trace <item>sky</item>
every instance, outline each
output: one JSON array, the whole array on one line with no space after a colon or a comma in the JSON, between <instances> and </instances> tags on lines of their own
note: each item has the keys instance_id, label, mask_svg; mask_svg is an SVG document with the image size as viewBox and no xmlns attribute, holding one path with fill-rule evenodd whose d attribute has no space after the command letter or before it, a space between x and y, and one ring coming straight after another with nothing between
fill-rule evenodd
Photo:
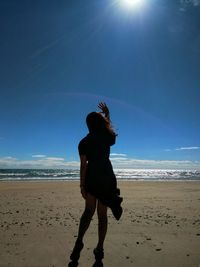
<instances>
[{"instance_id":1,"label":"sky","mask_svg":"<svg viewBox=\"0 0 200 267\"><path fill-rule=\"evenodd\" d=\"M98 111L97 105L101 101L106 102L110 109L112 124L118 135L117 142L111 149L111 159L115 168L145 168L200 169L200 88L200 0L142 0L132 6L125 3L125 0L33 0L0 0L0 151L0 168L71 168L79 166L78 143L88 132L84 119L90 111Z\"/></svg>"}]
</instances>

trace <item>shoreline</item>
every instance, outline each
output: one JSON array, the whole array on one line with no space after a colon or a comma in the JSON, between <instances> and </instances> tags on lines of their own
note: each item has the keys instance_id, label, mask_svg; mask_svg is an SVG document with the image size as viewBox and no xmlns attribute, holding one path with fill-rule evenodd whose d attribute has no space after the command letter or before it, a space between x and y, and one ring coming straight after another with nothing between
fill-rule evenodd
<instances>
[{"instance_id":1,"label":"shoreline","mask_svg":"<svg viewBox=\"0 0 200 267\"><path fill-rule=\"evenodd\" d=\"M150 182L161 182L159 183L168 182L200 182L200 178L199 180L195 179L175 179L158 179L154 178L156 179L117 179L117 182L121 183L126 182L143 182L141 183ZM10 183L27 182L63 182L79 182L80 179L17 179L15 180L0 180L0 184L3 183Z\"/></svg>"},{"instance_id":2,"label":"shoreline","mask_svg":"<svg viewBox=\"0 0 200 267\"><path fill-rule=\"evenodd\" d=\"M124 181L157 181L167 181L165 182L174 181L200 181L200 170L177 170L155 169L117 169L113 168L116 178L119 182ZM11 170L8 169L4 170L0 170L0 182L3 181L40 181L38 180L45 181L79 181L80 177L80 170L78 169L35 169L17 169Z\"/></svg>"},{"instance_id":3,"label":"shoreline","mask_svg":"<svg viewBox=\"0 0 200 267\"><path fill-rule=\"evenodd\" d=\"M192 267L200 265L200 256L199 252L200 242L200 184L195 181L181 182L145 181L117 181L123 198L123 215L119 222L114 219L110 210L108 210L108 231L105 242L105 252L104 267L132 266L143 267L180 267ZM10 266L21 267L62 267L67 266L72 248L77 234L80 217L84 209L84 201L80 194L79 181L47 181L30 181L4 182L0 183L0 267ZM80 258L80 267L91 267L94 262L93 249L97 242L98 224L96 212L84 239L85 245Z\"/></svg>"}]
</instances>

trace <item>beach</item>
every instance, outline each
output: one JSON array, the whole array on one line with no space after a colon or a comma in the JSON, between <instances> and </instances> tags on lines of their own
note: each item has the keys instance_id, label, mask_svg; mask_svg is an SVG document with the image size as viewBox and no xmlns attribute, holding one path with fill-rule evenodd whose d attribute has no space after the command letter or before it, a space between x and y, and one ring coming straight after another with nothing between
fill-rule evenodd
<instances>
[{"instance_id":1,"label":"beach","mask_svg":"<svg viewBox=\"0 0 200 267\"><path fill-rule=\"evenodd\" d=\"M163 182L139 181L118 181L121 192L124 212L119 222L115 220L110 210L108 212L109 221L107 234L105 242L105 257L103 261L105 267L127 267L131 266L142 267L200 267L200 181L168 181ZM77 234L80 217L84 208L84 201L81 196L78 181L37 181L15 182L0 182L0 267L62 267L67 266L69 259ZM79 267L92 267L94 261L93 250L97 242L97 217L96 212L84 239L84 245L79 262Z\"/></svg>"}]
</instances>

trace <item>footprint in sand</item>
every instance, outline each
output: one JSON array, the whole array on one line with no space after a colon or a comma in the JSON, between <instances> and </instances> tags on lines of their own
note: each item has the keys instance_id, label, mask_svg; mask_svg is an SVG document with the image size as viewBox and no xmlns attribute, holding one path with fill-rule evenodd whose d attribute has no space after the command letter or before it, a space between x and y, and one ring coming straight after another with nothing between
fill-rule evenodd
<instances>
[{"instance_id":1,"label":"footprint in sand","mask_svg":"<svg viewBox=\"0 0 200 267\"><path fill-rule=\"evenodd\" d=\"M163 249L160 248L156 248L156 251L161 251Z\"/></svg>"},{"instance_id":2,"label":"footprint in sand","mask_svg":"<svg viewBox=\"0 0 200 267\"><path fill-rule=\"evenodd\" d=\"M151 238L149 237L147 237L146 240L151 240Z\"/></svg>"}]
</instances>

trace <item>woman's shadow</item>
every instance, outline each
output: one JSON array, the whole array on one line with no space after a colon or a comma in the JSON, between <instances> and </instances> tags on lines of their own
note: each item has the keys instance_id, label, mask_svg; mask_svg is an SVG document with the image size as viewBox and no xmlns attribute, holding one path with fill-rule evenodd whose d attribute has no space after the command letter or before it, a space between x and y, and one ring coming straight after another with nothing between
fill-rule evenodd
<instances>
[{"instance_id":1,"label":"woman's shadow","mask_svg":"<svg viewBox=\"0 0 200 267\"><path fill-rule=\"evenodd\" d=\"M96 260L98 261L95 261L92 267L103 267L103 262L100 260Z\"/></svg>"},{"instance_id":2,"label":"woman's shadow","mask_svg":"<svg viewBox=\"0 0 200 267\"><path fill-rule=\"evenodd\" d=\"M93 265L92 267L103 267L103 262L100 260L96 260ZM78 262L71 261L68 265L68 267L77 267L78 266Z\"/></svg>"}]
</instances>

